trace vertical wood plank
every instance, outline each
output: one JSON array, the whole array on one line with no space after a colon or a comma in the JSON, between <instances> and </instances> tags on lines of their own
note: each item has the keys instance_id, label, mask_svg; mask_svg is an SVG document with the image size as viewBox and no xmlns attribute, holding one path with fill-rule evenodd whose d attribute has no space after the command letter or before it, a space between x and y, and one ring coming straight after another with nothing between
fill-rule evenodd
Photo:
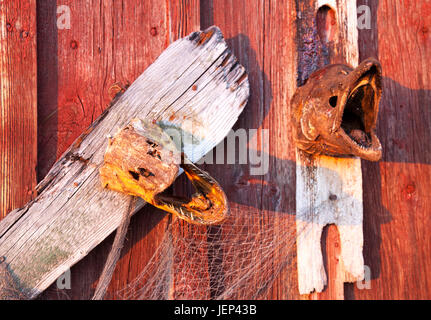
<instances>
[{"instance_id":1,"label":"vertical wood plank","mask_svg":"<svg viewBox=\"0 0 431 320\"><path fill-rule=\"evenodd\" d=\"M348 285L347 297L361 299L431 298L429 272L431 247L429 182L431 178L430 165L431 161L430 138L431 116L426 106L431 105L429 64L430 52L431 9L428 0L415 1L358 0L358 4L368 4L371 9L371 30L359 30L361 60L369 56L376 56L382 62L384 75L384 91L379 118L378 131L384 150L383 160L380 164L364 163L364 263L371 268L371 290L358 290L355 284ZM171 8L186 8L189 2L169 4L171 9L157 1L139 5L137 1L114 2L119 6L110 8L111 3L91 1L87 6L81 1L63 1L72 8L72 28L68 30L55 30L59 40L45 36L40 42L53 45L42 50L42 63L54 65L54 72L39 84L39 89L46 91L58 83L57 105L49 109L39 100L39 115L44 111L40 135L46 136L39 143L41 149L40 166L53 161L66 147L109 103L115 89L110 90L113 84L132 82L176 36L187 34L178 21L187 20L188 13ZM258 1L236 2L216 0L202 2L202 28L215 24L220 26L235 54L247 68L252 89L252 97L236 128L271 128L270 143L270 173L256 184L256 180L248 175L248 167L243 165L219 168L209 165L205 168L225 186L232 204L233 215L257 208L268 215L273 211L289 213L294 212L294 148L289 138L291 134L288 122L290 110L288 102L293 91L296 58L293 1L275 1L262 4ZM134 278L152 255L163 232L161 217L151 209L145 209L133 218L131 232L113 282L112 292ZM71 298L88 298L100 272L110 246L111 239L106 241L72 270L72 291L64 291ZM283 272L276 281L271 298L296 298L295 280L283 279L292 277ZM178 17L168 33L168 11L180 13ZM67 297L53 287L45 297ZM26 59L16 63L25 65L24 71L33 70ZM58 64L52 55L53 50L58 53ZM54 151L47 150L53 141L56 147ZM11 1L7 4L12 8L19 2ZM2 155L4 151L4 135L2 130ZM2 28L2 54L5 33ZM23 152L25 158L36 152ZM11 60L14 55L1 55ZM27 138L23 147L29 147ZM23 23L32 23L30 18ZM49 15L55 18L55 11Z\"/></svg>"},{"instance_id":2,"label":"vertical wood plank","mask_svg":"<svg viewBox=\"0 0 431 320\"><path fill-rule=\"evenodd\" d=\"M174 220L174 224L172 227L172 239L173 249L172 253L173 257L183 257L183 259L173 263L171 271L172 273L172 281L168 299L209 299L209 293L206 286L199 286L195 284L208 279L208 275L204 270L204 275L199 268L200 264L196 262L190 257L184 255L188 248L183 248L180 244L179 237L188 241L194 241L205 240L193 238L197 235L195 229L204 227L193 226L183 221ZM189 1L183 0L181 1L169 1L170 36L170 40L174 41L191 33L198 30L203 30L206 28L201 28L200 21L201 13L199 0L195 0ZM190 182L183 174L179 179L176 180L172 187L173 194L191 194L194 192ZM183 290L185 286L194 286L193 296L185 296L184 293L191 294L190 290ZM183 278L181 269L187 268L189 278ZM204 258L207 253L202 251L200 256ZM185 261L187 265L184 265Z\"/></svg>"},{"instance_id":3,"label":"vertical wood plank","mask_svg":"<svg viewBox=\"0 0 431 320\"><path fill-rule=\"evenodd\" d=\"M36 180L37 144L37 75L36 52L36 0L24 0L14 1L10 0L0 2L0 130L0 219L13 209L20 207L32 198Z\"/></svg>"},{"instance_id":4,"label":"vertical wood plank","mask_svg":"<svg viewBox=\"0 0 431 320\"><path fill-rule=\"evenodd\" d=\"M431 2L426 0L417 1L359 0L358 5L367 5L370 9L370 29L359 29L359 39L361 60L373 55L381 61L383 72L383 96L381 102L377 133L383 145L383 157L381 163L364 163L364 259L371 272L370 288L348 285L348 299L431 299L431 281L429 275L431 271L431 235L430 222L431 199L429 195L431 171L431 145L429 141L431 137L431 75L429 62L431 58Z\"/></svg>"},{"instance_id":5,"label":"vertical wood plank","mask_svg":"<svg viewBox=\"0 0 431 320\"><path fill-rule=\"evenodd\" d=\"M362 245L363 241L362 230L362 188L361 165L360 159L338 159L331 157L314 156L308 161L304 161L298 152L298 162L301 167L297 172L297 219L298 226L308 225L310 235L298 238L298 266L300 270L299 278L301 291L308 292L314 290L321 291L328 278L329 282L325 292L312 294L313 299L344 299L344 281L353 281L357 278L362 278L363 270ZM356 7L352 2L346 1L324 0L298 1L298 8L301 14L301 18L298 23L299 36L302 41L299 46L299 79L300 85L314 71L326 64L346 63L354 67L358 66L358 41L356 21ZM322 197L326 197L326 188L335 189L337 184L341 184L344 192L348 191L346 196L352 204L345 205L341 214L350 217L348 226L339 225L338 230L333 227L328 228L322 238L327 275L324 270L319 245L322 229L325 224L331 223L340 224L331 217L334 209L329 207L321 212L317 208L321 205ZM303 186L311 179L312 188ZM344 270L343 260L351 267ZM321 172L319 168L332 168ZM308 266L310 260L315 262ZM308 165L311 169L305 169ZM318 250L312 251L313 247Z\"/></svg>"},{"instance_id":6,"label":"vertical wood plank","mask_svg":"<svg viewBox=\"0 0 431 320\"><path fill-rule=\"evenodd\" d=\"M249 225L258 226L267 239L273 237L275 241L284 241L276 238L282 236L295 238L288 230L281 230L281 226L294 225L295 193L294 181L295 177L295 154L290 125L290 99L293 94L296 80L295 9L293 1L233 1L216 0L203 2L206 9L201 18L202 28L214 23L221 28L234 54L245 67L249 75L251 96L249 102L233 130L246 129L249 139L248 148L261 153L263 159L267 158L268 172L261 175L253 175L251 171L252 164L218 165L207 165L206 169L219 181L226 191L230 202L231 214ZM246 294L256 294L256 298L265 299L291 299L297 297L296 268L287 258L286 261L274 261L275 266L289 266L279 269L266 265L267 269L261 270L249 280L255 284L255 290ZM276 276L269 289L259 293L259 282L262 277ZM276 255L286 257L297 250L292 247L281 248L284 252ZM264 129L269 137L269 143L263 142ZM256 134L248 129L257 129Z\"/></svg>"}]
</instances>

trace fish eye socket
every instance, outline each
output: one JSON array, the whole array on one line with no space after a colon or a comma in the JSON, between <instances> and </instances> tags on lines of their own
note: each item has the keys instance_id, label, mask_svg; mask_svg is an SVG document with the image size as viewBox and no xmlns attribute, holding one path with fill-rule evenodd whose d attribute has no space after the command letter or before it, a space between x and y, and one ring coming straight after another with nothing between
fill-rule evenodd
<instances>
[{"instance_id":1,"label":"fish eye socket","mask_svg":"<svg viewBox=\"0 0 431 320\"><path fill-rule=\"evenodd\" d=\"M338 97L336 96L332 96L329 100L329 105L330 103L331 107L335 108L337 104Z\"/></svg>"}]
</instances>

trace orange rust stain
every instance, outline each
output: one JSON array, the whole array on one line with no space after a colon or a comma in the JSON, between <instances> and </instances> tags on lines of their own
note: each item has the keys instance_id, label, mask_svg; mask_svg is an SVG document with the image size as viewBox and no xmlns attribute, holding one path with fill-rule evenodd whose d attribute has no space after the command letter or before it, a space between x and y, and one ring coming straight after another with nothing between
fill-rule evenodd
<instances>
[{"instance_id":1,"label":"orange rust stain","mask_svg":"<svg viewBox=\"0 0 431 320\"><path fill-rule=\"evenodd\" d=\"M227 64L232 55L230 52L224 59L220 65L221 67L225 67Z\"/></svg>"},{"instance_id":2,"label":"orange rust stain","mask_svg":"<svg viewBox=\"0 0 431 320\"><path fill-rule=\"evenodd\" d=\"M197 85L193 85L192 88L193 91L196 91L197 89Z\"/></svg>"},{"instance_id":3,"label":"orange rust stain","mask_svg":"<svg viewBox=\"0 0 431 320\"><path fill-rule=\"evenodd\" d=\"M239 107L240 109L244 107L248 100L246 98L240 105Z\"/></svg>"},{"instance_id":4,"label":"orange rust stain","mask_svg":"<svg viewBox=\"0 0 431 320\"><path fill-rule=\"evenodd\" d=\"M90 161L89 160L84 158L81 156L76 154L72 154L70 158L73 161L78 161L83 163L86 164Z\"/></svg>"},{"instance_id":5,"label":"orange rust stain","mask_svg":"<svg viewBox=\"0 0 431 320\"><path fill-rule=\"evenodd\" d=\"M214 33L214 30L211 30L207 32L208 33L203 32L200 34L200 38L197 44L197 45L201 45L203 44L211 38Z\"/></svg>"},{"instance_id":6,"label":"orange rust stain","mask_svg":"<svg viewBox=\"0 0 431 320\"><path fill-rule=\"evenodd\" d=\"M89 133L91 133L94 128L95 127L89 126L86 131L79 136L74 142L72 146L72 148L79 148L82 142Z\"/></svg>"},{"instance_id":7,"label":"orange rust stain","mask_svg":"<svg viewBox=\"0 0 431 320\"><path fill-rule=\"evenodd\" d=\"M73 148L79 148L84 138L82 134L81 136L78 137L73 144Z\"/></svg>"},{"instance_id":8,"label":"orange rust stain","mask_svg":"<svg viewBox=\"0 0 431 320\"><path fill-rule=\"evenodd\" d=\"M128 87L127 85L123 86L121 84L117 83L114 83L108 90L108 94L113 98L117 96L117 94L122 93L124 93L127 87Z\"/></svg>"},{"instance_id":9,"label":"orange rust stain","mask_svg":"<svg viewBox=\"0 0 431 320\"><path fill-rule=\"evenodd\" d=\"M175 118L175 114L172 114L169 119L169 121L173 121Z\"/></svg>"}]
</instances>

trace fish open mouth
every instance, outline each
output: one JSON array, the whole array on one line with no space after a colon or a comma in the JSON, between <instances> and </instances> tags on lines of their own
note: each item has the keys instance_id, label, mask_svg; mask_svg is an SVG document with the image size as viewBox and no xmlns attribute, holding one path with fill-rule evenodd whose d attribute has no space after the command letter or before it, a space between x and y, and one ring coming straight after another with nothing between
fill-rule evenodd
<instances>
[{"instance_id":1,"label":"fish open mouth","mask_svg":"<svg viewBox=\"0 0 431 320\"><path fill-rule=\"evenodd\" d=\"M365 159L376 161L380 159L381 155L381 145L379 140L374 132L377 120L379 103L381 95L381 68L377 61L369 60L361 64L352 75L352 84L344 98L345 103L341 105L339 121L340 134L351 149L353 154Z\"/></svg>"}]
</instances>

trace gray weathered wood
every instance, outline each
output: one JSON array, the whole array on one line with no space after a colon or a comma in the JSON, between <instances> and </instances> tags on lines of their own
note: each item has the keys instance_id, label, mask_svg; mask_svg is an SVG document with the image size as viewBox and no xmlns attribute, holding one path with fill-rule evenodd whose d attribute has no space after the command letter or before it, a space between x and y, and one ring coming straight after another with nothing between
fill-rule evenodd
<instances>
[{"instance_id":1,"label":"gray weathered wood","mask_svg":"<svg viewBox=\"0 0 431 320\"><path fill-rule=\"evenodd\" d=\"M363 279L364 273L364 262L362 252L363 245L362 216L363 209L362 196L362 176L360 159L354 158L349 159L324 156L315 156L308 162L298 150L297 160L300 165L297 166L297 210L296 221L298 233L297 246L298 272L299 289L301 294L307 294L315 291L321 293L327 283L327 279L324 267L321 246L321 239L323 228L330 224L336 224L340 237L341 250L340 257L341 272L339 282L350 282Z\"/></svg>"},{"instance_id":2,"label":"gray weathered wood","mask_svg":"<svg viewBox=\"0 0 431 320\"><path fill-rule=\"evenodd\" d=\"M108 142L107 136L112 135L119 129L127 125L132 118L139 118L157 122L172 134L178 133L183 136L184 151L193 163L198 160L215 146L226 136L245 106L249 95L249 83L244 69L230 52L219 29L214 26L204 32L196 32L171 44L160 56L129 88L65 153L56 163L45 178L38 186L38 197L23 208L13 211L0 224L0 256L5 256L11 272L20 284L22 290L32 299L52 283L63 273L86 255L113 231L117 228L129 202L129 196L101 188L99 171ZM141 201L137 206L136 211L145 204Z\"/></svg>"}]
</instances>

